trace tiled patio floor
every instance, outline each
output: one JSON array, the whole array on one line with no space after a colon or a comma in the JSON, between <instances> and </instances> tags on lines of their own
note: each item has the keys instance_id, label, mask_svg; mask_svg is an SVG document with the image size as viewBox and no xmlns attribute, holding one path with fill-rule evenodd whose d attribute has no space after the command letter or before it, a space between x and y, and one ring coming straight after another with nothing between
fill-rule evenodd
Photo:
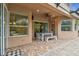
<instances>
[{"instance_id":1,"label":"tiled patio floor","mask_svg":"<svg viewBox=\"0 0 79 59\"><path fill-rule=\"evenodd\" d=\"M63 45L65 46L60 46L56 48L51 50L48 52L42 55L45 56L79 56L79 38L76 39L72 40L71 40L67 42L65 42L67 43Z\"/></svg>"},{"instance_id":2,"label":"tiled patio floor","mask_svg":"<svg viewBox=\"0 0 79 59\"><path fill-rule=\"evenodd\" d=\"M56 53L59 53L58 55L61 53L59 51L63 50L62 51L64 50L63 49L67 48L64 46L68 46L69 43L76 40L77 42L77 39L72 40L71 38L70 40L64 39L66 40L62 39L55 40L51 39L53 40L49 40L49 42L44 42L37 40L32 42L32 43L21 46L13 48L6 50L8 51L16 49L21 49L22 53L22 55L27 56L36 56L40 55L38 56L43 55L56 55ZM73 46L72 42L71 45ZM75 41L74 45L76 43ZM57 52L54 52L55 51ZM64 53L65 52L63 52L63 53ZM63 54L61 54L61 55L62 55Z\"/></svg>"}]
</instances>

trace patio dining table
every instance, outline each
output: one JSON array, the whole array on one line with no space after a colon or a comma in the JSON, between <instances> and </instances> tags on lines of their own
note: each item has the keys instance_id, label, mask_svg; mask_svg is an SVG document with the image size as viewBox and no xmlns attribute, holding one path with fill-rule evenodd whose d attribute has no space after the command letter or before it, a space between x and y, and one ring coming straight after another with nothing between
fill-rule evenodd
<instances>
[{"instance_id":1,"label":"patio dining table","mask_svg":"<svg viewBox=\"0 0 79 59\"><path fill-rule=\"evenodd\" d=\"M42 39L40 40L45 41L45 36L52 36L50 35L54 33L37 33L37 38Z\"/></svg>"}]
</instances>

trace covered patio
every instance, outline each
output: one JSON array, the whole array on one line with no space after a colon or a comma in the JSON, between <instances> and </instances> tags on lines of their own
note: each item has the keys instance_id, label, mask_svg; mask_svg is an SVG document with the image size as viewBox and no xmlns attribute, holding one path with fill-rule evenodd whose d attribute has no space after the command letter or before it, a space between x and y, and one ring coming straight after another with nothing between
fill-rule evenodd
<instances>
[{"instance_id":1,"label":"covered patio","mask_svg":"<svg viewBox=\"0 0 79 59\"><path fill-rule=\"evenodd\" d=\"M35 4L6 4L6 5L8 9L8 18L6 23L7 25L6 24L7 34L8 32L7 37L8 41L7 46L7 52L10 52L15 51L19 49L21 50L19 50L22 55L41 55L49 50L57 47L61 45L62 45L68 41L72 40L77 37L77 36L76 32L77 33L74 28L74 23L75 25L74 21L75 21L72 16L68 13L67 12L65 13L59 10L58 10L56 6L53 7L52 4L42 4L39 3ZM37 39L35 34L38 33L52 33L53 31L53 35L57 37L57 40L52 40L54 39L47 41L49 42L38 40L40 39ZM65 19L66 22L64 23L68 23L67 28L64 29L62 26L63 25L62 22ZM8 54L8 55L12 55L10 54L12 53ZM42 26L43 28L41 31Z\"/></svg>"},{"instance_id":2,"label":"covered patio","mask_svg":"<svg viewBox=\"0 0 79 59\"><path fill-rule=\"evenodd\" d=\"M30 43L34 40L35 36L35 32L37 31L38 32L42 30L39 28L40 26L36 26L37 25L43 25L44 29L43 28L42 32L53 32L55 36L57 36L58 39L62 34L60 33L61 29L61 28L60 24L61 26L61 21L64 19L69 19L71 18L70 14L67 14L55 8L58 8L56 7L55 6L57 5L54 5L54 7L52 5L48 4L39 4L41 3L32 4L28 3L30 4L26 3L28 4L22 4L18 3L20 4L7 4L6 3L7 7L9 14L8 12L9 16L7 22L7 28L8 32L7 30L8 34L7 33L8 41L8 47L13 47L26 44ZM26 22L24 26L24 23L23 24L22 26L21 24L20 23L22 22L20 21L25 22L26 21L27 21L27 25ZM20 19L20 18L24 17L27 19L25 20ZM35 24L36 22L39 23L41 24ZM38 28L35 29L35 26L38 27ZM25 26L26 26L27 29L24 28ZM15 43L15 44L13 43L14 41ZM23 26L23 29L20 28L22 28ZM20 25L18 25L18 24L20 24ZM17 29L14 29L15 28Z\"/></svg>"},{"instance_id":3,"label":"covered patio","mask_svg":"<svg viewBox=\"0 0 79 59\"><path fill-rule=\"evenodd\" d=\"M66 45L70 42L74 40L70 39L70 40L63 39L59 39L57 40L49 40L49 42L45 42L39 41L36 40L31 43L24 45L11 48L8 48L7 51L8 52L10 53L8 54L10 57L11 53L9 52L14 51L20 49L21 51L21 55L26 56L38 56L47 55L45 54L52 50L60 49ZM58 53L58 52L57 51L57 53Z\"/></svg>"}]
</instances>

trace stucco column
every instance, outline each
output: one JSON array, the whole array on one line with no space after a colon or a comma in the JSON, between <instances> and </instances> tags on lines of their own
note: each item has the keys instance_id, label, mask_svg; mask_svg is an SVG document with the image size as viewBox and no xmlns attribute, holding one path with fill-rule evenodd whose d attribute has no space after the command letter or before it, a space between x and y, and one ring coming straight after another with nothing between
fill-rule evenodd
<instances>
[{"instance_id":1,"label":"stucco column","mask_svg":"<svg viewBox=\"0 0 79 59\"><path fill-rule=\"evenodd\" d=\"M72 31L75 31L75 19L72 19Z\"/></svg>"},{"instance_id":2,"label":"stucco column","mask_svg":"<svg viewBox=\"0 0 79 59\"><path fill-rule=\"evenodd\" d=\"M32 40L32 12L30 10L28 17L29 15L29 38L31 42Z\"/></svg>"},{"instance_id":3,"label":"stucco column","mask_svg":"<svg viewBox=\"0 0 79 59\"><path fill-rule=\"evenodd\" d=\"M61 17L56 17L55 20L55 33L57 36L58 38L59 34L60 30L61 32Z\"/></svg>"}]
</instances>

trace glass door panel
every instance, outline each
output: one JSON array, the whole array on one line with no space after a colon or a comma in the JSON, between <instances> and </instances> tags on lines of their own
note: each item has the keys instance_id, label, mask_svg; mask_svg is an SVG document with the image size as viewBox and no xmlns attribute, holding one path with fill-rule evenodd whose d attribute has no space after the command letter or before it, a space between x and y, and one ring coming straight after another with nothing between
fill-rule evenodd
<instances>
[{"instance_id":1,"label":"glass door panel","mask_svg":"<svg viewBox=\"0 0 79 59\"><path fill-rule=\"evenodd\" d=\"M36 37L36 33L44 33L48 32L48 23L38 22L34 22L34 37Z\"/></svg>"},{"instance_id":2,"label":"glass door panel","mask_svg":"<svg viewBox=\"0 0 79 59\"><path fill-rule=\"evenodd\" d=\"M4 22L3 20L4 28L4 52L6 55L6 50L7 46L6 48L7 44L7 10L5 5L4 7Z\"/></svg>"},{"instance_id":3,"label":"glass door panel","mask_svg":"<svg viewBox=\"0 0 79 59\"><path fill-rule=\"evenodd\" d=\"M1 3L0 5L0 56L1 54Z\"/></svg>"},{"instance_id":4,"label":"glass door panel","mask_svg":"<svg viewBox=\"0 0 79 59\"><path fill-rule=\"evenodd\" d=\"M3 55L5 55L6 47L6 27L5 29L6 25L7 15L7 11L4 4L0 3L0 53L1 57Z\"/></svg>"}]
</instances>

